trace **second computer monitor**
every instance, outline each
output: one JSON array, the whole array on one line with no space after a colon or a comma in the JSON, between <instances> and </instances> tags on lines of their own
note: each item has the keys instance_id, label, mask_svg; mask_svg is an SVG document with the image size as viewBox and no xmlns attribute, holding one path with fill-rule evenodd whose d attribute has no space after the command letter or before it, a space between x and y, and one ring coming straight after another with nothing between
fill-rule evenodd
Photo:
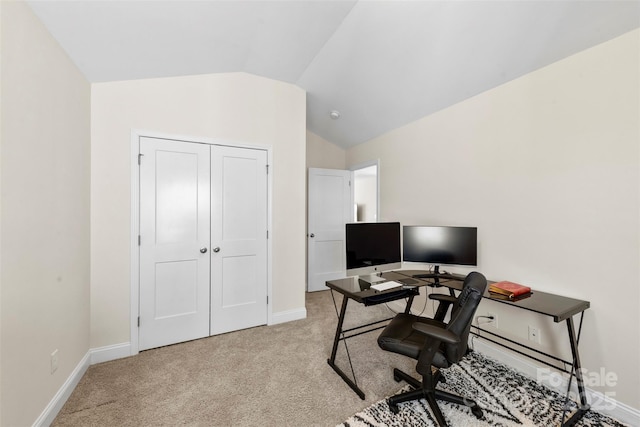
<instances>
[{"instance_id":1,"label":"second computer monitor","mask_svg":"<svg viewBox=\"0 0 640 427\"><path fill-rule=\"evenodd\" d=\"M436 266L436 270L439 265L477 266L477 227L427 226L403 226L403 261L424 263Z\"/></svg>"}]
</instances>

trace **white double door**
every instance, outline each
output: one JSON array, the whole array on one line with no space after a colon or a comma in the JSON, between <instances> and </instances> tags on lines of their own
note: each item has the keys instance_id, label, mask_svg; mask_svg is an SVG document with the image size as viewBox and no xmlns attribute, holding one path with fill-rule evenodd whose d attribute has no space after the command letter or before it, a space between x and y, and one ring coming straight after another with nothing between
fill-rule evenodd
<instances>
[{"instance_id":1,"label":"white double door","mask_svg":"<svg viewBox=\"0 0 640 427\"><path fill-rule=\"evenodd\" d=\"M265 324L267 320L267 157L265 150L204 144L143 137L140 141L140 266L139 349L143 350Z\"/></svg>"}]
</instances>

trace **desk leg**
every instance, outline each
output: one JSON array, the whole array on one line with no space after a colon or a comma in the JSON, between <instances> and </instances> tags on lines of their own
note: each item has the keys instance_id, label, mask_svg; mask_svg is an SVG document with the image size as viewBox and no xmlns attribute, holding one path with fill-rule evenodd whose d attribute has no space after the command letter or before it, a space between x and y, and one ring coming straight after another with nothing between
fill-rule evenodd
<instances>
[{"instance_id":1,"label":"desk leg","mask_svg":"<svg viewBox=\"0 0 640 427\"><path fill-rule=\"evenodd\" d=\"M339 343L346 311L348 299L344 294L343 299L336 329L331 356L327 361L327 362L332 368L349 386L362 400L365 400L365 394L357 385L354 381L345 374L339 367L335 365L335 360Z\"/></svg>"},{"instance_id":2,"label":"desk leg","mask_svg":"<svg viewBox=\"0 0 640 427\"><path fill-rule=\"evenodd\" d=\"M410 312L414 298L414 295L411 295L408 299L405 309L404 313L406 314L410 314Z\"/></svg>"},{"instance_id":3,"label":"desk leg","mask_svg":"<svg viewBox=\"0 0 640 427\"><path fill-rule=\"evenodd\" d=\"M564 413L562 420L562 426L572 426L591 408L587 401L582 373L581 363L578 350L578 341L576 335L572 316L566 319L570 343L573 359L573 366L575 373L580 400L580 406L570 419L564 422Z\"/></svg>"}]
</instances>

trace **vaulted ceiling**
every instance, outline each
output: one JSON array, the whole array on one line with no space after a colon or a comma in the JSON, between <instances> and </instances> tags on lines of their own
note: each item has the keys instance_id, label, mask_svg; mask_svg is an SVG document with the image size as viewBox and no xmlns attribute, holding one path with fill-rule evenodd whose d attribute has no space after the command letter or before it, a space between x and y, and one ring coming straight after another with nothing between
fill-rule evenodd
<instances>
[{"instance_id":1,"label":"vaulted ceiling","mask_svg":"<svg viewBox=\"0 0 640 427\"><path fill-rule=\"evenodd\" d=\"M27 2L90 82L99 82L224 72L246 72L295 84L307 91L307 126L309 130L345 148L353 146L578 52L640 27L640 1L559 0L445 1L256 0L141 1L117 0L33 0ZM339 110L340 118L333 121L328 114Z\"/></svg>"}]
</instances>

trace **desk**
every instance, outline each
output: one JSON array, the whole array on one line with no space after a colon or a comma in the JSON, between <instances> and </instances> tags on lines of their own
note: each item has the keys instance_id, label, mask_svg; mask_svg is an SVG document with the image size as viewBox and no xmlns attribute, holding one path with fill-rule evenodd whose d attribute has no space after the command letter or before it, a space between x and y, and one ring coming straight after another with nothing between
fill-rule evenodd
<instances>
[{"instance_id":1,"label":"desk","mask_svg":"<svg viewBox=\"0 0 640 427\"><path fill-rule=\"evenodd\" d=\"M357 277L349 277L344 279L339 279L325 282L332 292L335 291L343 295L341 307L339 314L331 355L327 362L332 368L358 395L361 399L365 400L365 394L357 385L352 363L349 356L348 360L353 376L353 380L340 369L335 363L338 346L340 341L344 341L346 347L346 339L380 329L386 325L374 326L392 320L389 318L344 330L343 327L348 301L353 300L366 306L375 305L401 299L408 298L405 310L408 314L414 298L419 292L419 286L427 286L428 282L417 279L412 279L417 283L412 283L412 287L407 289L397 288L384 291L376 291L370 288L369 284L359 281ZM382 273L383 278L389 280L406 280L407 276L393 272Z\"/></svg>"},{"instance_id":2,"label":"desk","mask_svg":"<svg viewBox=\"0 0 640 427\"><path fill-rule=\"evenodd\" d=\"M561 359L476 326L472 333L498 345L508 348L522 355L571 375L565 401L568 401L572 380L575 375L581 404L577 411L565 422L565 412L562 418L562 426L572 426L590 409L586 396L578 347L582 326L584 311L590 307L590 302L534 290L530 296L514 301L497 298L490 294L487 287L483 298L551 317L557 323L566 322L572 357L571 361ZM382 277L388 280L400 281L404 278L412 278L418 282L412 285L416 287L405 294L398 289L378 293L365 285L361 285L356 277L325 282L329 288L340 293L344 296L336 330L331 357L327 362L363 400L364 392L346 375L334 363L339 341L384 327L380 326L349 335L344 334L390 320L386 319L376 322L347 330L342 330L348 299L367 305L371 305L403 298L409 298L404 312L409 312L414 297L422 286L436 286L435 282L448 288L451 294L462 288L463 275L441 275L436 278L416 279L415 275L427 273L419 270L401 270L382 274ZM557 361L571 365L570 371L552 364L519 350L520 347ZM580 313L579 327L576 333L573 317ZM500 342L479 334L480 332L494 336L510 344Z\"/></svg>"}]
</instances>

